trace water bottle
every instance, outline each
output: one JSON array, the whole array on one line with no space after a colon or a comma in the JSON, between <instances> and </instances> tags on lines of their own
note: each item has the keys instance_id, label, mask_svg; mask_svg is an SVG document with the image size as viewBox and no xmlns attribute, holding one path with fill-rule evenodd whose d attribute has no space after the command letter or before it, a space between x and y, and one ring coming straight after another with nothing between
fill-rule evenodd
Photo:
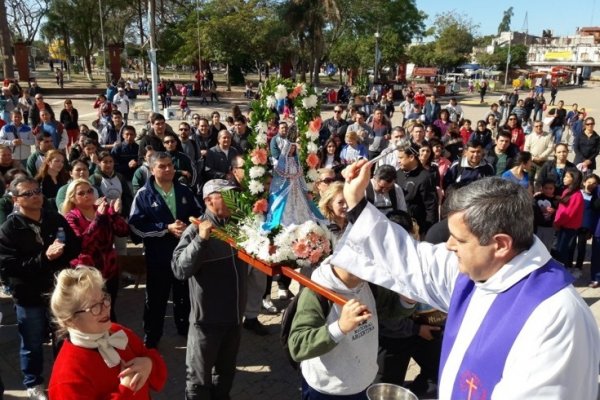
<instances>
[{"instance_id":1,"label":"water bottle","mask_svg":"<svg viewBox=\"0 0 600 400\"><path fill-rule=\"evenodd\" d=\"M62 243L65 243L66 241L66 235L63 227L59 227L56 234L56 239Z\"/></svg>"}]
</instances>

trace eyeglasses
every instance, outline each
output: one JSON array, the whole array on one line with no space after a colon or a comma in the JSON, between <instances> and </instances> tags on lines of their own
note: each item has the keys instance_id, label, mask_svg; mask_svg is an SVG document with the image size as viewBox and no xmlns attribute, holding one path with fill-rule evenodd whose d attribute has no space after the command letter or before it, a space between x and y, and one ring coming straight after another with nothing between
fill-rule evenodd
<instances>
[{"instance_id":1,"label":"eyeglasses","mask_svg":"<svg viewBox=\"0 0 600 400\"><path fill-rule=\"evenodd\" d=\"M75 315L77 314L89 312L92 316L96 316L100 315L104 308L108 309L111 305L111 297L110 295L105 293L101 302L94 304L91 306L87 308L80 310L79 310L74 313Z\"/></svg>"},{"instance_id":2,"label":"eyeglasses","mask_svg":"<svg viewBox=\"0 0 600 400\"><path fill-rule=\"evenodd\" d=\"M588 126L592 126L596 124L592 122L593 123L587 123L584 125Z\"/></svg>"},{"instance_id":3,"label":"eyeglasses","mask_svg":"<svg viewBox=\"0 0 600 400\"><path fill-rule=\"evenodd\" d=\"M163 141L164 144L168 144L175 143L177 142L174 140L167 140Z\"/></svg>"},{"instance_id":4,"label":"eyeglasses","mask_svg":"<svg viewBox=\"0 0 600 400\"><path fill-rule=\"evenodd\" d=\"M21 194L15 194L14 197L23 197L28 198L32 197L36 195L40 195L42 193L42 189L41 188L38 188L30 190L20 193Z\"/></svg>"},{"instance_id":5,"label":"eyeglasses","mask_svg":"<svg viewBox=\"0 0 600 400\"><path fill-rule=\"evenodd\" d=\"M89 189L76 192L76 195L82 197L86 195L92 194L94 191L94 189L93 188L89 188Z\"/></svg>"},{"instance_id":6,"label":"eyeglasses","mask_svg":"<svg viewBox=\"0 0 600 400\"><path fill-rule=\"evenodd\" d=\"M319 181L321 183L327 184L327 185L332 183L336 181L336 179L334 178L325 178Z\"/></svg>"}]
</instances>

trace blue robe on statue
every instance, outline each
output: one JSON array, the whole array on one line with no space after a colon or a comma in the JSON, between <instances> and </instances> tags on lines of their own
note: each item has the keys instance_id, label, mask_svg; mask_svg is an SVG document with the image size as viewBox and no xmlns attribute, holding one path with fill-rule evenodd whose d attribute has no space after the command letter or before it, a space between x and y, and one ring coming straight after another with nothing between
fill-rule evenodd
<instances>
[{"instance_id":1,"label":"blue robe on statue","mask_svg":"<svg viewBox=\"0 0 600 400\"><path fill-rule=\"evenodd\" d=\"M269 204L269 208L266 220L262 227L266 231L270 231L279 226L288 226L294 224L299 225L309 220L324 222L324 218L314 203L308 199L308 189L295 150L297 146L295 143L285 142L282 147L281 154L273 171L273 178L270 187L270 192L268 200Z\"/></svg>"}]
</instances>

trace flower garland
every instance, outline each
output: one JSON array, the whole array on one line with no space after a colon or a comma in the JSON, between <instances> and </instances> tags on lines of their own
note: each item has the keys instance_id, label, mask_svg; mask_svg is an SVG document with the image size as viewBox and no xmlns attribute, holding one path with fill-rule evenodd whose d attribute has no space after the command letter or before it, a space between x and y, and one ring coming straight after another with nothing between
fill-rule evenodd
<instances>
[{"instance_id":1,"label":"flower garland","mask_svg":"<svg viewBox=\"0 0 600 400\"><path fill-rule=\"evenodd\" d=\"M272 176L268 171L269 153L267 135L267 121L275 117L277 105L289 98L293 102L294 120L298 132L297 151L300 168L298 174L304 173L308 190L312 191L318 175L319 158L317 154L319 134L322 122L320 116L320 102L315 90L303 83L296 84L288 79L271 78L264 83L260 98L252 102L252 112L250 121L251 133L248 138L251 148L245 159L245 176L242 185L248 189L241 192L227 191L223 196L232 213L233 224L227 224L223 229L228 236L233 238L246 252L264 261L274 263L291 262L301 266L314 265L331 253L331 235L327 229L312 221L279 229L274 229L268 236L262 229L268 207L266 180Z\"/></svg>"},{"instance_id":2,"label":"flower garland","mask_svg":"<svg viewBox=\"0 0 600 400\"><path fill-rule=\"evenodd\" d=\"M265 82L262 88L260 99L252 102L252 113L250 123L252 130L249 140L252 147L246 160L246 185L251 195L255 197L254 204L269 195L265 192L266 167L268 162L267 133L267 121L274 117L278 102L284 101L288 98L293 101L295 122L298 134L298 156L302 170L306 171L305 178L309 190L313 189L314 183L318 178L317 168L319 164L319 159L317 154L319 134L321 128L320 107L320 102L315 90L304 83L296 84L289 79L271 78Z\"/></svg>"}]
</instances>

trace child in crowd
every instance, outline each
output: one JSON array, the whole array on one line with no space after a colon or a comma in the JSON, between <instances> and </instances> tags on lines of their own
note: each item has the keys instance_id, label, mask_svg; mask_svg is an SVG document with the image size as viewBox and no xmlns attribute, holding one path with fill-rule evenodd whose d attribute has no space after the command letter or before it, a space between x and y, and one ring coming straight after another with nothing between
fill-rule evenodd
<instances>
[{"instance_id":1,"label":"child in crowd","mask_svg":"<svg viewBox=\"0 0 600 400\"><path fill-rule=\"evenodd\" d=\"M179 107L181 111L181 119L183 120L187 120L191 112L187 100L187 96L183 96L179 103Z\"/></svg>"},{"instance_id":2,"label":"child in crowd","mask_svg":"<svg viewBox=\"0 0 600 400\"><path fill-rule=\"evenodd\" d=\"M462 126L460 130L461 137L463 141L463 143L468 143L469 140L474 131L471 127L471 120L467 119L464 119L463 122Z\"/></svg>"},{"instance_id":3,"label":"child in crowd","mask_svg":"<svg viewBox=\"0 0 600 400\"><path fill-rule=\"evenodd\" d=\"M582 276L582 267L586 252L587 241L591 238L595 230L599 217L598 210L600 206L596 193L596 188L600 180L599 176L592 174L585 178L581 192L584 203L583 222L581 226L578 230L577 239L577 254L575 267L572 273L578 277Z\"/></svg>"},{"instance_id":4,"label":"child in crowd","mask_svg":"<svg viewBox=\"0 0 600 400\"><path fill-rule=\"evenodd\" d=\"M312 280L348 298L348 302L343 307L332 303L328 313L324 311L318 296L310 289L302 290L290 331L288 342L291 357L300 363L303 400L334 398L338 399L366 400L366 389L373 381L377 372L378 321L375 311L375 300L368 284L340 267L332 266L327 259L312 273Z\"/></svg>"},{"instance_id":5,"label":"child in crowd","mask_svg":"<svg viewBox=\"0 0 600 400\"><path fill-rule=\"evenodd\" d=\"M552 180L547 180L542 183L542 191L534 196L534 216L535 232L538 237L550 252L554 240L555 232L553 225L554 218L558 202L554 195L555 189L555 182Z\"/></svg>"},{"instance_id":6,"label":"child in crowd","mask_svg":"<svg viewBox=\"0 0 600 400\"><path fill-rule=\"evenodd\" d=\"M565 170L563 181L565 189L562 194L556 213L554 222L554 226L557 231L557 236L554 251L555 258L571 271L576 278L580 276L582 271L572 270L572 250L574 247L578 229L582 226L584 210L584 203L583 196L580 190L582 179L582 173L573 167Z\"/></svg>"}]
</instances>

